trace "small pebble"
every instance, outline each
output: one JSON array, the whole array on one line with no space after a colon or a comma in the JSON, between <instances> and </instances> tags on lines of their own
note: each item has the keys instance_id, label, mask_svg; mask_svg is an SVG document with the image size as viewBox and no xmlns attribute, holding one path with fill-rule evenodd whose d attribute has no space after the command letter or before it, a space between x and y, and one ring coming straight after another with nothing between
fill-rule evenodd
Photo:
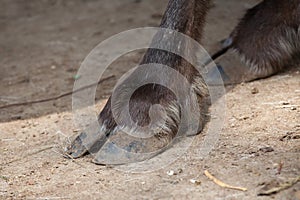
<instances>
[{"instance_id":1,"label":"small pebble","mask_svg":"<svg viewBox=\"0 0 300 200\"><path fill-rule=\"evenodd\" d=\"M33 180L28 180L27 183L29 185L34 185L35 183L35 181Z\"/></svg>"},{"instance_id":2,"label":"small pebble","mask_svg":"<svg viewBox=\"0 0 300 200\"><path fill-rule=\"evenodd\" d=\"M242 116L237 119L241 121L242 120L246 120L250 118L249 116Z\"/></svg>"},{"instance_id":3,"label":"small pebble","mask_svg":"<svg viewBox=\"0 0 300 200\"><path fill-rule=\"evenodd\" d=\"M172 170L171 170L166 173L170 176L176 175L174 174L176 173Z\"/></svg>"},{"instance_id":4,"label":"small pebble","mask_svg":"<svg viewBox=\"0 0 300 200\"><path fill-rule=\"evenodd\" d=\"M274 152L273 151L275 150L271 147L265 147L261 148L258 150L264 153Z\"/></svg>"},{"instance_id":5,"label":"small pebble","mask_svg":"<svg viewBox=\"0 0 300 200\"><path fill-rule=\"evenodd\" d=\"M201 181L194 179L190 179L190 181L192 184L199 185L201 184Z\"/></svg>"},{"instance_id":6,"label":"small pebble","mask_svg":"<svg viewBox=\"0 0 300 200\"><path fill-rule=\"evenodd\" d=\"M251 93L254 94L258 94L259 92L259 90L255 87L251 89Z\"/></svg>"}]
</instances>

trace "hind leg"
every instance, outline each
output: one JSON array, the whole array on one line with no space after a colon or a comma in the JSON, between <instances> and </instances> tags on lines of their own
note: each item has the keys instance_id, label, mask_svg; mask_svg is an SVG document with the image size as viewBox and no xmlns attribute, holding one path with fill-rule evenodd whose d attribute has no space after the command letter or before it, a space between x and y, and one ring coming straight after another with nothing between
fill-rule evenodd
<instances>
[{"instance_id":1,"label":"hind leg","mask_svg":"<svg viewBox=\"0 0 300 200\"><path fill-rule=\"evenodd\" d=\"M253 79L263 78L274 74L286 68L289 63L293 61L293 57L300 51L300 0L283 1L273 0L264 1L249 10L240 22L231 35L233 43L232 42L232 47L240 56L242 60L249 68L249 75L253 76Z\"/></svg>"},{"instance_id":2,"label":"hind leg","mask_svg":"<svg viewBox=\"0 0 300 200\"><path fill-rule=\"evenodd\" d=\"M225 40L223 48L230 47L241 59L246 66L245 68L238 66L222 67L222 72L226 75L229 80L226 80L227 83L234 82L250 81L256 79L268 77L285 69L289 64L295 60L300 51L300 0L283 1L275 0L268 0L260 3L249 10L241 20L232 33L229 38Z\"/></svg>"}]
</instances>

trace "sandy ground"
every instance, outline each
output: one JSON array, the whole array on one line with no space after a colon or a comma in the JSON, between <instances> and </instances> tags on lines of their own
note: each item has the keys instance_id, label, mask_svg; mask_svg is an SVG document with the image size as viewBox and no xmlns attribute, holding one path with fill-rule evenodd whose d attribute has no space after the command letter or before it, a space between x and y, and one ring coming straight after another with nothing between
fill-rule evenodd
<instances>
[{"instance_id":1,"label":"sandy ground","mask_svg":"<svg viewBox=\"0 0 300 200\"><path fill-rule=\"evenodd\" d=\"M290 188L272 196L257 196L258 191L267 183L273 180L284 182L300 176L300 68L296 66L293 70L284 72L266 79L241 84L229 90L226 96L226 115L223 128L217 144L208 157L198 159L196 145L173 163L158 170L146 173L131 173L120 171L112 167L93 165L89 156L75 161L63 158L57 147L61 145L62 138L72 136L79 131L73 126L70 96L55 101L28 106L14 107L0 110L0 199L183 199L279 199L300 200L300 182ZM21 1L1 0L0 13L0 105L54 96L72 90L76 72L85 56L100 42L116 33L133 28L158 25L167 0L144 0L140 1L130 0L114 1L78 0L74 1L42 0ZM226 37L247 8L259 2L254 0L241 1L235 0L217 0L209 15L203 44L210 53L215 49L217 42ZM105 99L120 76L136 64L141 56L140 52L125 56L113 63L106 74L116 76L98 87L96 100L99 100L98 109L102 106ZM246 192L222 188L211 181L202 173L206 170L228 184L248 188ZM225 57L219 61L223 65L237 63L232 58ZM195 137L195 142L203 139L204 133ZM199 184L191 183L192 178Z\"/></svg>"}]
</instances>

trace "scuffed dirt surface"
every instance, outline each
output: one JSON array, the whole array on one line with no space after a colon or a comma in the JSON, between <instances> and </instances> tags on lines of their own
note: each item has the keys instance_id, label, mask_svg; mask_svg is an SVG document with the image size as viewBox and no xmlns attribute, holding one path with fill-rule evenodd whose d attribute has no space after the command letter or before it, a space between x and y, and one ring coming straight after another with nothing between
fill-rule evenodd
<instances>
[{"instance_id":1,"label":"scuffed dirt surface","mask_svg":"<svg viewBox=\"0 0 300 200\"><path fill-rule=\"evenodd\" d=\"M119 171L111 167L94 165L89 157L76 160L64 159L59 150L63 139L70 137L79 132L72 122L71 96L52 102L0 110L0 199L182 199L299 199L300 183L287 190L271 196L256 196L263 184L274 179L284 181L300 176L300 70L297 66L294 70L288 71L266 79L242 84L229 88L226 97L226 116L223 129L220 135L218 143L207 158L198 158L196 145L172 164L154 172L133 174ZM48 97L72 90L75 74L85 56L100 42L116 33L135 27L157 26L167 1L155 0L136 1L132 0L74 1L57 1L45 0L17 1L1 0L0 15L0 105ZM210 13L203 43L210 53L216 47L216 43L227 36L246 9L258 2L253 0L242 1L234 0L227 1L217 0ZM116 75L114 79L108 81L99 86L97 97L99 110L119 77L138 62L141 53L135 53L125 56L115 62L106 75ZM204 170L209 170L213 175L227 183L248 188L246 192L231 190L219 187L203 175ZM219 63L230 64L237 63L232 58L224 57ZM203 135L195 136L195 144L203 139ZM200 181L199 185L191 183L191 178ZM168 171L174 171L176 175L169 176Z\"/></svg>"}]
</instances>

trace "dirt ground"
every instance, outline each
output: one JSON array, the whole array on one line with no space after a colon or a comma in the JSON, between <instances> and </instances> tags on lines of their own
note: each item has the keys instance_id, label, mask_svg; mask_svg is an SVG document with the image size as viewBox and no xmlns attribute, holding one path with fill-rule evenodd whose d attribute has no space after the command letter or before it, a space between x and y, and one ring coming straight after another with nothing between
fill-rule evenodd
<instances>
[{"instance_id":1,"label":"dirt ground","mask_svg":"<svg viewBox=\"0 0 300 200\"><path fill-rule=\"evenodd\" d=\"M208 157L198 159L195 146L171 164L159 170L146 173L130 173L117 170L113 167L94 165L89 157L76 160L65 159L59 152L57 146L61 145L61 136L68 137L78 133L72 122L72 102L70 96L54 101L26 106L14 107L0 110L0 199L228 199L277 199L300 200L300 181L292 187L271 196L257 196L258 191L266 184L274 180L284 182L300 176L300 70L299 66L266 79L240 84L230 89L226 95L226 115L223 128L217 144ZM82 61L97 44L114 34L133 28L158 25L167 2L166 0L78 0L74 1L52 0L0 0L0 106L13 103L55 96L72 90L76 73ZM228 35L244 12L259 0L216 0L207 20L203 44L210 53L215 49L217 43ZM138 62L142 53L135 53L125 56L113 63L105 75L116 75L99 86L96 98L101 106L119 77L126 72ZM216 177L229 184L248 188L246 192L222 188L210 180L203 174L206 169ZM231 57L225 56L219 62L225 65L237 63ZM195 137L195 141L203 139L204 133Z\"/></svg>"}]
</instances>

